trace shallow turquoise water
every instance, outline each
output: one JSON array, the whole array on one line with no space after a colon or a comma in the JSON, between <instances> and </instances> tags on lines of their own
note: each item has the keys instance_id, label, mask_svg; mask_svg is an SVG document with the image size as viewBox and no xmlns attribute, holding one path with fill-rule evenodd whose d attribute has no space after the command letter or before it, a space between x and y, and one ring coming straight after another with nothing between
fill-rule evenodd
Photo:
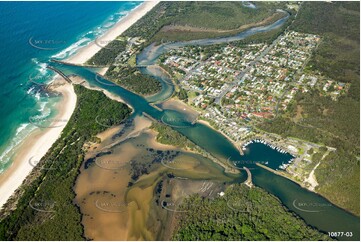
<instances>
[{"instance_id":1,"label":"shallow turquoise water","mask_svg":"<svg viewBox=\"0 0 361 242\"><path fill-rule=\"evenodd\" d=\"M286 154L282 154L263 144L258 144L249 147L249 153L242 157L239 152L230 142L230 141L218 132L205 125L198 123L192 125L183 120L178 119L182 115L175 115L176 111L160 111L149 104L145 99L118 86L103 85L95 81L95 74L90 71L83 68L77 67L57 66L69 74L76 74L84 78L92 85L103 88L114 94L118 95L132 106L135 110L134 115L139 115L144 112L156 119L161 121L164 116L175 117L174 119L168 118L172 123L172 127L209 152L220 159L226 160L229 159L237 161L261 161L266 160L270 162L285 162L289 160L290 156ZM359 218L332 204L324 198L301 187L297 184L285 178L278 176L251 163L243 162L241 167L245 166L251 169L254 184L266 190L279 198L284 205L291 211L295 213L303 219L310 225L324 232L352 232L354 236L338 238L344 240L359 240ZM246 177L245 171L242 171L240 181L244 181ZM175 120L177 125L173 125ZM101 82L107 82L105 79Z\"/></svg>"},{"instance_id":2,"label":"shallow turquoise water","mask_svg":"<svg viewBox=\"0 0 361 242\"><path fill-rule=\"evenodd\" d=\"M13 146L14 138L21 140L23 135L30 131L29 118L38 115L49 116L54 114L53 104L58 101L58 97L48 97L38 86L28 82L31 75L38 82L45 82L49 80L53 73L46 70L45 65L50 57L65 58L109 27L140 2L108 2L101 3L77 2L63 3L59 2L31 3L8 3L0 2L2 31L0 32L2 65L0 65L1 101L0 110L2 114L0 134L0 154L4 155L7 148ZM56 65L67 74L77 74L85 78L93 85L103 88L120 97L134 107L135 111L134 115L139 115L144 112L157 119L164 121L215 156L221 159L235 161L253 161L268 160L271 167L289 159L288 155L282 155L268 147L263 145L250 146L248 155L242 157L236 148L221 134L200 123L191 124L175 111L159 111L148 103L165 100L172 95L174 88L166 77L156 68L141 68L142 72L156 76L162 83L163 91L146 99L117 86L109 86L108 80L102 80L105 84L96 81L95 74L90 70L82 68ZM300 216L310 225L326 232L352 231L354 235L352 238L343 237L342 239L359 240L359 218L333 205L323 198L302 188L289 180L257 167L251 162L239 162L244 166L252 168L253 182L279 198L286 207ZM173 48L196 44L205 45L228 42L244 38L258 32L264 32L282 26L286 18L270 26L254 28L233 37L191 41L167 44L156 47L152 45L145 49L138 57L138 64L147 65L154 63L163 52ZM48 46L56 49L46 51L34 48L28 44L31 37L42 40L51 39L59 41L56 46ZM9 157L2 156L0 160L0 170L9 165ZM240 181L244 180L246 176L243 171Z\"/></svg>"},{"instance_id":3,"label":"shallow turquoise water","mask_svg":"<svg viewBox=\"0 0 361 242\"><path fill-rule=\"evenodd\" d=\"M96 38L112 26L134 8L142 2L0 2L0 21L1 25L0 38L1 42L0 49L1 64L0 69L0 96L1 100L0 111L1 115L0 124L0 173L11 164L11 159L14 154L13 148L21 142L36 127L28 121L32 118L51 118L55 113L54 105L59 101L59 97L50 97L39 84L48 82L54 74L46 69L46 62L52 57L63 59L73 54L80 48ZM34 44L41 48L35 48L30 44Z\"/></svg>"}]
</instances>

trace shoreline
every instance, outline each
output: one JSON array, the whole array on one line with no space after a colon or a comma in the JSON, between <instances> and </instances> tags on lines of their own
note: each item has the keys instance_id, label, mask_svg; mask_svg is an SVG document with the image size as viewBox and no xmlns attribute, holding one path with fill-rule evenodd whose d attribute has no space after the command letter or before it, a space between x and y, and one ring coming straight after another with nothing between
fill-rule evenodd
<instances>
[{"instance_id":1,"label":"shoreline","mask_svg":"<svg viewBox=\"0 0 361 242\"><path fill-rule=\"evenodd\" d=\"M256 165L264 169L277 175L287 179L297 184L301 187L309 191L319 195L323 197L322 195L321 194L314 190L309 189L306 185L301 182L296 180L297 179L293 179L289 173L286 172L288 171L282 171L276 170L265 165L258 163L256 163ZM326 200L327 198L324 197Z\"/></svg>"},{"instance_id":2,"label":"shoreline","mask_svg":"<svg viewBox=\"0 0 361 242\"><path fill-rule=\"evenodd\" d=\"M131 115L134 113L134 109L130 104L125 101L120 97L115 95L104 89L96 87L90 86L90 84L84 79L79 76L73 76L69 77L73 84L81 85L90 90L94 90L102 92L105 95L109 98L118 102L124 103L125 104L132 110Z\"/></svg>"},{"instance_id":3,"label":"shoreline","mask_svg":"<svg viewBox=\"0 0 361 242\"><path fill-rule=\"evenodd\" d=\"M302 188L311 192L321 197L327 201L333 205L331 206L335 206L349 214L359 217L359 215L348 210L344 208L343 208L336 203L331 200L322 194L316 191L312 191L310 190L301 183L293 179L292 179L282 172L275 170L262 164L258 163L255 164L260 167L262 167L261 168L273 173L276 175L280 176L293 182L298 185Z\"/></svg>"},{"instance_id":4,"label":"shoreline","mask_svg":"<svg viewBox=\"0 0 361 242\"><path fill-rule=\"evenodd\" d=\"M56 120L62 120L66 124L44 130L38 128L31 132L15 149L16 154L9 168L0 174L0 211L7 202L21 186L35 166L35 162L40 160L48 151L60 136L69 119L72 115L76 105L77 99L73 85L68 83L63 79L66 84L59 85L52 89L54 92L58 92L62 96L62 100L56 104L57 113L54 118ZM98 44L100 41L109 42L115 39L141 18L155 6L160 2L158 1L148 1L141 4L130 12L103 35L97 39ZM66 61L82 65L99 51L102 47L96 44L94 39L94 41L82 48L72 56L66 59ZM51 86L56 84L56 75L50 83ZM105 73L108 68L105 68L100 72ZM116 100L125 103L123 100L117 98ZM110 98L115 99L106 94Z\"/></svg>"},{"instance_id":5,"label":"shoreline","mask_svg":"<svg viewBox=\"0 0 361 242\"><path fill-rule=\"evenodd\" d=\"M103 35L95 40L91 42L86 46L85 46L72 56L66 59L65 61L72 64L82 65L92 57L105 46L109 43L115 39L124 32L158 4L161 1L145 1L137 7L131 11L123 18L118 22ZM98 43L105 43L102 45Z\"/></svg>"},{"instance_id":6,"label":"shoreline","mask_svg":"<svg viewBox=\"0 0 361 242\"><path fill-rule=\"evenodd\" d=\"M62 125L59 125L55 127L49 127L44 130L38 128L29 134L19 145L15 150L16 154L12 163L11 166L0 175L0 192L1 196L0 201L0 208L2 208L7 201L22 184L25 179L31 172L36 165L36 164L48 151L55 142L60 136L66 124ZM75 109L77 98L74 91L73 85L62 79L61 84L57 81L52 82L51 86L53 91L61 94L62 100L57 105L58 113L55 115L54 120L61 120L67 123ZM55 79L59 75L56 75Z\"/></svg>"},{"instance_id":7,"label":"shoreline","mask_svg":"<svg viewBox=\"0 0 361 242\"><path fill-rule=\"evenodd\" d=\"M225 134L223 131L219 130L214 127L207 121L203 119L198 119L197 122L205 125L217 132L221 134L225 137L226 137L228 141L230 141L235 148L240 152L240 155L243 155L243 151L240 149L239 144L238 144Z\"/></svg>"},{"instance_id":8,"label":"shoreline","mask_svg":"<svg viewBox=\"0 0 361 242\"><path fill-rule=\"evenodd\" d=\"M180 112L186 112L188 116L189 115L194 117L195 118L194 122L202 124L207 126L213 130L221 134L226 137L226 139L230 141L235 148L236 149L240 152L240 155L244 155L242 151L238 146L236 142L232 140L225 134L221 131L212 126L208 121L198 118L201 116L201 112L200 112L190 105L177 98L173 97L171 97L165 101L160 104L162 104L162 108L165 109L172 107L172 108L177 110ZM206 157L210 159L215 163L221 166L225 169L225 172L233 174L237 174L239 173L237 168L233 167L231 164L225 163L220 160L209 153L202 148L197 145L198 148L207 153ZM185 151L194 153L202 155L204 155L202 152L189 150L185 150Z\"/></svg>"}]
</instances>

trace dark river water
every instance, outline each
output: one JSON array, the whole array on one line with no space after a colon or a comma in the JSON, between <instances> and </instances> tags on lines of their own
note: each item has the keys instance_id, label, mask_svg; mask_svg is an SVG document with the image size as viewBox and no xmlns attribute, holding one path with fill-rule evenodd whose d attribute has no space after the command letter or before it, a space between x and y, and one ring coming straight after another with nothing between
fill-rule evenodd
<instances>
[{"instance_id":1,"label":"dark river water","mask_svg":"<svg viewBox=\"0 0 361 242\"><path fill-rule=\"evenodd\" d=\"M100 76L96 77L94 70L90 70L82 67L68 66L52 63L52 65L67 74L76 74L87 80L91 85L104 89L120 97L131 106L134 108L133 116L146 113L155 119L162 121L181 133L187 137L192 141L216 157L222 160L227 160L237 165L242 168L243 166L251 168L253 183L279 198L282 203L291 211L295 213L303 219L308 224L322 231L327 232L352 232L352 236L348 233L348 236L338 237L338 239L345 240L359 240L359 218L332 204L324 198L299 186L299 185L287 179L259 167L254 164L256 162L265 163L268 167L276 168L281 164L288 161L292 157L288 154L281 153L273 149L266 145L259 143L249 145L246 154L242 157L235 146L225 137L220 133L207 126L200 123L193 124L184 118L184 115L175 110L159 110L149 103L160 102L170 97L174 90L174 86L167 76L158 68L154 66L148 67L148 65L153 65L161 54L171 49L177 48L189 45L207 45L223 43L240 40L257 33L264 32L278 28L283 25L289 16L287 16L268 26L252 28L234 36L223 38L207 39L163 44L159 46L150 45L137 57L137 64L144 66L140 68L141 72L155 76L162 84L162 91L154 96L144 98L129 91L119 86L115 86L107 80L103 79L99 82ZM240 181L246 180L246 173L242 169Z\"/></svg>"}]
</instances>

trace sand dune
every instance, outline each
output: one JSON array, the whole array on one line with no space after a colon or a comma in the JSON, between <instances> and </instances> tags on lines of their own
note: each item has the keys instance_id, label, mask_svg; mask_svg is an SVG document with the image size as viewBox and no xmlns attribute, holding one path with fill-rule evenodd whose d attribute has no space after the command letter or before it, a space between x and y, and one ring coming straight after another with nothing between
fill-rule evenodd
<instances>
[{"instance_id":1,"label":"sand dune","mask_svg":"<svg viewBox=\"0 0 361 242\"><path fill-rule=\"evenodd\" d=\"M58 114L53 120L62 120L63 123L57 127L47 128L42 130L38 129L28 136L17 148L17 154L10 168L0 175L0 208L4 205L8 199L22 183L32 170L37 161L39 161L46 153L60 136L63 129L70 118L76 106L76 95L72 85L65 82L61 85L58 85L54 90L60 93L64 97L58 104ZM95 42L91 43L80 50L74 56L70 57L67 61L78 64L83 64L102 48L99 43L106 43L111 41L121 34L154 7L160 1L151 1L142 3L142 4L118 22L118 23Z\"/></svg>"},{"instance_id":2,"label":"sand dune","mask_svg":"<svg viewBox=\"0 0 361 242\"><path fill-rule=\"evenodd\" d=\"M17 149L16 155L10 168L0 175L0 207L2 207L7 200L22 183L25 178L31 171L39 160L45 155L52 145L60 136L63 129L70 118L75 108L77 98L75 94L73 86L64 80L61 84L57 82L54 86L53 90L60 93L63 98L58 104L58 113L52 121L57 125L51 125L43 130L38 129L31 134L21 143Z\"/></svg>"},{"instance_id":3,"label":"sand dune","mask_svg":"<svg viewBox=\"0 0 361 242\"><path fill-rule=\"evenodd\" d=\"M125 31L159 3L159 1L146 1L123 18L101 37L100 38L81 49L78 53L67 59L67 62L78 64L83 64L99 51L103 47L108 43L115 39Z\"/></svg>"}]
</instances>

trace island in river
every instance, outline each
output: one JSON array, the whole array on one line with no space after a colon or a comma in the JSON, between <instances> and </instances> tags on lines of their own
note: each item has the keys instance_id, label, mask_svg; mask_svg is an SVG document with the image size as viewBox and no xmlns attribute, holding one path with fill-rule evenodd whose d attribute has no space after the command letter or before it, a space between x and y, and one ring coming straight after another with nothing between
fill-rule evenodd
<instances>
[{"instance_id":1,"label":"island in river","mask_svg":"<svg viewBox=\"0 0 361 242\"><path fill-rule=\"evenodd\" d=\"M75 123L92 120L89 124L93 133L71 143L58 140L51 150L58 152L73 145L79 148L71 154L76 158L76 164L66 163L77 175L67 176L68 170L58 170L58 176L64 175L66 182L61 198L59 193L48 191L54 187L42 179L48 173L39 165L40 173L33 177L39 177L22 188L27 192L15 198L17 205L13 211L5 209L1 222L1 239L54 239L58 240L83 238L101 240L226 240L326 240L336 237L340 239L359 240L359 218L336 206L324 198L301 187L288 179L262 168L259 164L275 169L281 169L293 162L302 162L307 154L311 156L323 152L319 162L335 148L295 139L289 139L273 134L266 134L256 126L261 122L248 114L241 123L231 123L231 127L238 127L235 131L222 127L222 119L235 121L224 111L238 113L238 109L229 107L234 103L223 102L234 93L246 91L237 89L241 83L250 84L246 79L251 77L253 67L258 69L267 68L266 60L278 61L272 58L275 54L281 59L290 37L297 53L302 55L290 64L284 63L280 75L302 76L303 67L293 72L292 65L304 67L313 50L318 45L319 35L291 31L285 27L292 25L298 5L271 5L276 12L282 6L284 10L271 18L264 16L254 22L263 21L261 26L254 24L245 30L229 22L228 30L242 29L232 37L216 36L204 36L215 31L199 31L206 39L196 39L159 45L151 44L165 19L171 22L172 12L181 7L190 8L195 4L198 9L206 8L207 3L175 3L162 2L123 34L126 38L118 38L91 58L86 65L97 65L92 69L55 62L50 63L53 68L66 75L78 75L70 79L79 91L77 107L72 117ZM142 96L133 93L142 83L142 76L147 80L160 82L161 91L155 94L149 93ZM229 58L236 58L235 53L248 60L235 71L231 65L233 60L223 61L230 66L223 67L217 58L219 51L228 53ZM107 99L105 108L93 108L107 98L102 94L82 88L80 84L92 89L102 90L107 96L116 97L134 110L130 115L127 108ZM291 95L286 92L275 100L269 99L267 105L274 104L275 108L269 113L277 118L278 110L282 114L283 97ZM224 80L217 84L211 76L216 65L229 74L231 69L238 74L215 77ZM124 77L116 74L125 69L129 70L129 76L140 81L121 85ZM242 11L260 11L260 17L264 6L260 4L242 5ZM65 128L76 138L83 129L69 122ZM200 67L208 80L201 80L201 87L194 77ZM96 68L111 65L104 77L96 73ZM246 168L252 175L252 187L242 184L247 178ZM253 110L247 110L261 116L264 106L262 102ZM72 220L71 229L63 233L67 219ZM217 129L197 121L197 117L207 120ZM320 79L319 84L337 85L333 81ZM242 131L247 135L237 140L232 135ZM196 16L180 11L196 24ZM61 220L64 207L68 209L66 220ZM232 3L219 3L221 7L234 7ZM336 95L336 99L348 94L345 83L345 92ZM300 91L310 87L299 82ZM153 18L152 27L146 28L149 18ZM204 91L206 82L210 81L211 89ZM180 103L170 99L173 95L185 103ZM200 210L202 217L189 216ZM212 23L214 28L220 28L218 21ZM226 166L239 172L227 172ZM108 51L123 54L108 55ZM219 96L212 96L219 88ZM98 97L84 99L88 95ZM41 222L37 224L30 223L35 220ZM344 234L334 234L343 230ZM217 8L208 11L221 11ZM198 26L211 29L211 26ZM203 216L208 218L204 224ZM117 43L126 41L126 45ZM113 114L122 113L121 117Z\"/></svg>"}]
</instances>

